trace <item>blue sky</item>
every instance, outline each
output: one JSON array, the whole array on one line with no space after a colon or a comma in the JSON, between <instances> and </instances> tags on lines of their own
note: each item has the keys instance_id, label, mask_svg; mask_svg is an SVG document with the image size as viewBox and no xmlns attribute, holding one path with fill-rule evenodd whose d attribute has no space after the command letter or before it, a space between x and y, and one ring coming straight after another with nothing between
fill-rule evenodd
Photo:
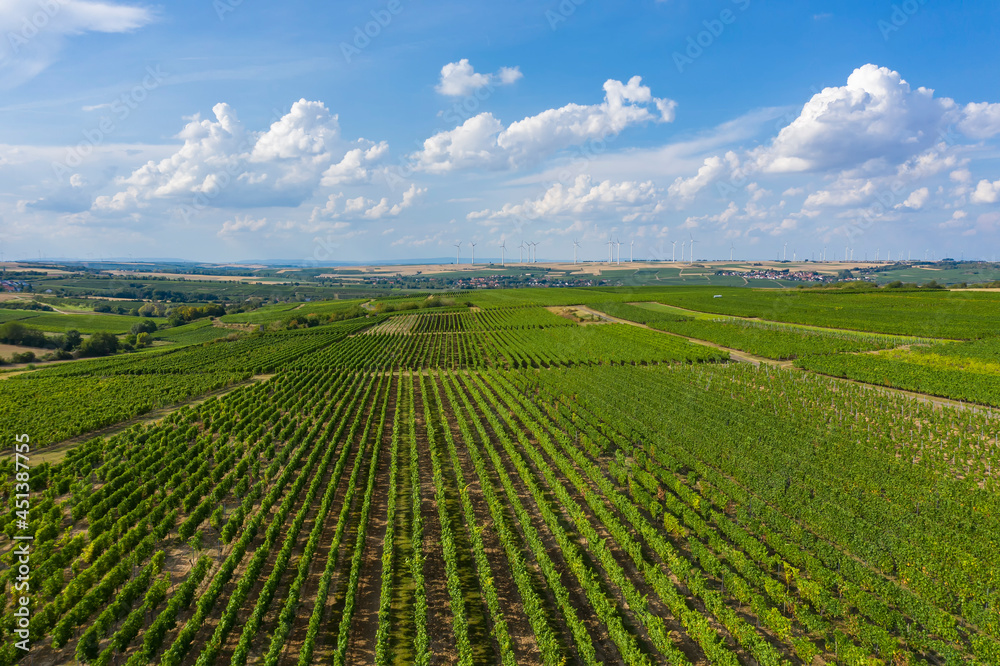
<instances>
[{"instance_id":1,"label":"blue sky","mask_svg":"<svg viewBox=\"0 0 1000 666\"><path fill-rule=\"evenodd\" d=\"M6 258L152 256L208 261L283 259L328 263L451 256L455 242L478 242L477 258L496 257L498 242L538 241L538 258L571 258L573 239L581 242L581 258L606 258L609 235L635 245L635 258L679 258L681 242L696 239L695 258L772 258L787 250L788 259L828 256L992 257L1000 226L1000 62L1000 8L993 2L785 2L742 0L435 2L401 0L349 3L184 0L161 5L91 0L7 0L0 9L0 234Z\"/></svg>"}]
</instances>

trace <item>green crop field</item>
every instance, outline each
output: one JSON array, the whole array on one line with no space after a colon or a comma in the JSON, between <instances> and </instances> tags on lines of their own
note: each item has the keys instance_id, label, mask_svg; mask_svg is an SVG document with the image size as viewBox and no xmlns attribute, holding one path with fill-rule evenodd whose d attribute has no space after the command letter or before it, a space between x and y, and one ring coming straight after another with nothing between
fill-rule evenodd
<instances>
[{"instance_id":1,"label":"green crop field","mask_svg":"<svg viewBox=\"0 0 1000 666\"><path fill-rule=\"evenodd\" d=\"M214 326L212 322L207 320L199 320L191 323L158 331L151 335L155 339L180 344L197 344L236 334L238 332L227 328Z\"/></svg>"},{"instance_id":2,"label":"green crop field","mask_svg":"<svg viewBox=\"0 0 1000 666\"><path fill-rule=\"evenodd\" d=\"M914 266L895 269L879 273L877 281L882 284L898 280L904 282L921 284L933 280L943 284L973 283L987 283L1000 280L1000 269L994 264L964 264L958 267L950 268Z\"/></svg>"},{"instance_id":3,"label":"green crop field","mask_svg":"<svg viewBox=\"0 0 1000 666\"><path fill-rule=\"evenodd\" d=\"M108 332L116 334L127 333L131 327L144 320L143 318L124 315L84 313L78 314L63 314L44 312L22 321L31 327L48 332L61 332L73 329L85 334L101 332ZM155 323L160 324L167 321L162 318L151 318Z\"/></svg>"},{"instance_id":4,"label":"green crop field","mask_svg":"<svg viewBox=\"0 0 1000 666\"><path fill-rule=\"evenodd\" d=\"M718 314L863 331L936 338L969 339L997 335L997 294L984 292L916 291L877 291L860 293L838 290L772 290L720 289L679 290L658 294L652 290L637 290L630 300L654 301L689 309Z\"/></svg>"},{"instance_id":5,"label":"green crop field","mask_svg":"<svg viewBox=\"0 0 1000 666\"><path fill-rule=\"evenodd\" d=\"M8 537L31 535L30 656L13 646L18 561L13 538L0 543L1 664L440 664L803 665L1000 664L1000 456L994 407L1000 407L1000 294L924 291L847 292L677 287L592 287L449 292L432 307L392 310L386 305L426 304L428 296L279 303L223 320L270 325L238 333L203 320L154 332L170 344L147 351L63 362L0 377L0 440L31 437L25 457L0 454L0 528ZM138 322L134 316L30 314L53 329ZM579 323L568 306L585 306L619 320ZM310 314L339 315L340 321L299 323ZM737 363L730 349L764 358Z\"/></svg>"},{"instance_id":6,"label":"green crop field","mask_svg":"<svg viewBox=\"0 0 1000 666\"><path fill-rule=\"evenodd\" d=\"M12 321L23 321L39 315L37 312L25 310L5 309L0 309L0 324Z\"/></svg>"}]
</instances>

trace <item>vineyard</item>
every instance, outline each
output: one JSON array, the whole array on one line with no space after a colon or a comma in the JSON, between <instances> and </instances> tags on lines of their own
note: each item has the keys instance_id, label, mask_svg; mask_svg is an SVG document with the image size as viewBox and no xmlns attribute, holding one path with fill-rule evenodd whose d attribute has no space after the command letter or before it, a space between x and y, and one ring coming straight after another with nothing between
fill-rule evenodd
<instances>
[{"instance_id":1,"label":"vineyard","mask_svg":"<svg viewBox=\"0 0 1000 666\"><path fill-rule=\"evenodd\" d=\"M918 338L893 337L876 334L798 328L783 324L731 318L722 318L710 320L691 319L653 322L650 327L688 337L705 340L730 348L736 349L767 358L785 360L814 355L823 355L875 351L910 344L920 344L928 341Z\"/></svg>"},{"instance_id":2,"label":"vineyard","mask_svg":"<svg viewBox=\"0 0 1000 666\"><path fill-rule=\"evenodd\" d=\"M568 296L490 294L470 308L373 314L328 325L213 340L201 325L177 333L198 343L179 349L64 364L0 380L0 422L5 440L28 431L34 450L171 404L167 417L80 442L57 464L32 465L31 656L13 647L13 594L4 597L0 662L114 664L386 664L863 665L1000 663L1000 487L996 416L990 409L957 409L792 368L732 363L726 351L684 340L682 334L777 358L792 353L800 365L877 384L903 385L906 377L879 382L895 368L923 368L918 390L933 382L979 394L965 399L997 404L992 341L892 349L908 341L872 332L815 332L768 323L684 318L629 305L635 295L572 291L577 301L646 327L616 323L580 326L541 307ZM0 458L2 503L14 507L16 479L11 458ZM16 559L8 539L0 549L0 586L12 590ZM0 531L15 535L13 508L0 516Z\"/></svg>"},{"instance_id":3,"label":"vineyard","mask_svg":"<svg viewBox=\"0 0 1000 666\"><path fill-rule=\"evenodd\" d=\"M991 362L976 358L959 356L960 350L949 350L950 353L936 353L940 350L948 350L948 346L938 346L928 349L888 352L877 354L810 357L795 361L799 367L829 375L879 385L923 393L950 399L1000 407L1000 367L995 360Z\"/></svg>"},{"instance_id":4,"label":"vineyard","mask_svg":"<svg viewBox=\"0 0 1000 666\"><path fill-rule=\"evenodd\" d=\"M206 342L230 335L234 332L228 328L214 326L211 321L201 320L154 333L152 338L180 344L196 344Z\"/></svg>"},{"instance_id":5,"label":"vineyard","mask_svg":"<svg viewBox=\"0 0 1000 666\"><path fill-rule=\"evenodd\" d=\"M720 288L714 290L696 289L666 291L638 290L631 296L630 301L654 301L702 312L739 317L755 317L767 320L897 335L955 339L969 339L995 336L997 331L993 320L996 304L996 296L986 293L945 291L860 294L840 291L756 290Z\"/></svg>"}]
</instances>

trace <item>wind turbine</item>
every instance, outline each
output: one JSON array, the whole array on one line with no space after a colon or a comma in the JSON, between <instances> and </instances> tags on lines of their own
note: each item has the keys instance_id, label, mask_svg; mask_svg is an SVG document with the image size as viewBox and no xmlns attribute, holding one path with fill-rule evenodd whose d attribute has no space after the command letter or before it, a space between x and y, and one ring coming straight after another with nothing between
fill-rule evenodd
<instances>
[{"instance_id":1,"label":"wind turbine","mask_svg":"<svg viewBox=\"0 0 1000 666\"><path fill-rule=\"evenodd\" d=\"M680 260L683 264L684 258L685 247L687 243L686 239L685 241L682 241L681 256Z\"/></svg>"},{"instance_id":2,"label":"wind turbine","mask_svg":"<svg viewBox=\"0 0 1000 666\"><path fill-rule=\"evenodd\" d=\"M456 264L460 264L460 248L462 243L460 240L458 243L454 245L457 249L457 257Z\"/></svg>"},{"instance_id":3,"label":"wind turbine","mask_svg":"<svg viewBox=\"0 0 1000 666\"><path fill-rule=\"evenodd\" d=\"M672 248L672 262L676 262L676 240L672 241L671 240ZM683 251L683 245L682 247L682 253Z\"/></svg>"},{"instance_id":4,"label":"wind turbine","mask_svg":"<svg viewBox=\"0 0 1000 666\"><path fill-rule=\"evenodd\" d=\"M782 262L783 260L784 262L787 258L787 242L785 242L783 248Z\"/></svg>"},{"instance_id":5,"label":"wind turbine","mask_svg":"<svg viewBox=\"0 0 1000 666\"><path fill-rule=\"evenodd\" d=\"M574 264L577 264L577 252L580 245L579 241L575 240L573 241L574 249Z\"/></svg>"},{"instance_id":6,"label":"wind turbine","mask_svg":"<svg viewBox=\"0 0 1000 666\"><path fill-rule=\"evenodd\" d=\"M609 251L609 260L608 264L613 263L613 242L610 236L607 242Z\"/></svg>"},{"instance_id":7,"label":"wind turbine","mask_svg":"<svg viewBox=\"0 0 1000 666\"><path fill-rule=\"evenodd\" d=\"M731 245L730 262L732 262L734 257L734 242L731 241Z\"/></svg>"},{"instance_id":8,"label":"wind turbine","mask_svg":"<svg viewBox=\"0 0 1000 666\"><path fill-rule=\"evenodd\" d=\"M537 263L537 248L538 242L531 242L533 253L534 259L533 257L532 263Z\"/></svg>"},{"instance_id":9,"label":"wind turbine","mask_svg":"<svg viewBox=\"0 0 1000 666\"><path fill-rule=\"evenodd\" d=\"M501 259L502 267L505 267L505 240L500 244L501 254Z\"/></svg>"},{"instance_id":10,"label":"wind turbine","mask_svg":"<svg viewBox=\"0 0 1000 666\"><path fill-rule=\"evenodd\" d=\"M475 265L475 257L474 255L476 243L470 240L470 244L472 248L472 265Z\"/></svg>"},{"instance_id":11,"label":"wind turbine","mask_svg":"<svg viewBox=\"0 0 1000 666\"><path fill-rule=\"evenodd\" d=\"M617 257L617 264L620 265L621 261L621 246L622 244L619 238L616 242L618 252Z\"/></svg>"},{"instance_id":12,"label":"wind turbine","mask_svg":"<svg viewBox=\"0 0 1000 666\"><path fill-rule=\"evenodd\" d=\"M688 234L692 237L690 238L689 255L689 262L693 264L694 250L694 246L696 242L693 238L693 235Z\"/></svg>"},{"instance_id":13,"label":"wind turbine","mask_svg":"<svg viewBox=\"0 0 1000 666\"><path fill-rule=\"evenodd\" d=\"M630 243L630 263L634 263L634 241L633 239Z\"/></svg>"},{"instance_id":14,"label":"wind turbine","mask_svg":"<svg viewBox=\"0 0 1000 666\"><path fill-rule=\"evenodd\" d=\"M523 252L525 245L523 239L521 243L518 247L519 251L519 263L523 263Z\"/></svg>"}]
</instances>

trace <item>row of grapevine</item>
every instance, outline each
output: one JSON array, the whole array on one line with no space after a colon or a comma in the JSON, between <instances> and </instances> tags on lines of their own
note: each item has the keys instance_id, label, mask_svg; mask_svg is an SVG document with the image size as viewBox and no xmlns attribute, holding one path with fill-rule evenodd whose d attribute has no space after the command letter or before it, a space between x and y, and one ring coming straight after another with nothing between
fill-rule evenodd
<instances>
[{"instance_id":1,"label":"row of grapevine","mask_svg":"<svg viewBox=\"0 0 1000 666\"><path fill-rule=\"evenodd\" d=\"M935 363L938 358L928 353L905 353L896 355L874 354L845 355L802 358L795 363L798 367L828 375L850 379L867 383L918 392L968 402L1000 407L1000 393L996 391L1000 366L985 367L980 371L965 366L974 364L957 357L957 362L951 361L953 357L946 357Z\"/></svg>"},{"instance_id":2,"label":"row of grapevine","mask_svg":"<svg viewBox=\"0 0 1000 666\"><path fill-rule=\"evenodd\" d=\"M830 474L836 468L829 457L823 460L824 477L813 475L798 482L798 472L781 472L779 486L767 465L761 465L760 460L769 460L773 464L788 465L788 459L772 448L771 442L786 441L787 436L775 433L766 440L754 439L752 448L741 443L728 443L734 453L721 458L715 452L706 462L719 466L741 482L775 502L786 514L810 522L820 535L854 552L877 570L889 566L889 572L905 580L910 588L919 592L923 598L910 598L887 579L873 578L862 571L856 571L858 584L869 589L874 585L885 598L892 598L905 615L916 613L923 625L924 637L919 642L914 634L908 635L908 642L926 646L935 645L934 649L946 655L953 650L948 643L941 644L937 636L947 637L949 641L967 640L969 648L981 654L989 654L994 649L989 641L984 642L973 633L962 639L965 632L957 631L953 621L934 607L961 613L965 618L976 621L982 631L995 632L995 623L983 609L991 606L989 586L969 585L969 576L978 581L988 574L979 570L995 559L994 555L964 535L966 531L956 529L955 516L942 524L943 516L935 520L911 509L908 514L899 506L876 499L888 492L884 465L895 459L871 450L864 453L857 444L852 445L838 437L836 441L837 465L848 464L854 469L851 477L855 483L863 478L876 486L872 499L859 502L833 489L827 480L834 481ZM708 413L719 419L717 408L727 409L722 421L731 424L721 431L717 421L712 430L714 437L731 442L729 432L737 433L736 417L740 410L716 392L709 393L720 403L718 408L703 398L658 395L655 386L644 381L641 385L647 400L653 395L661 409L655 414L643 415L640 411L637 423L654 428L642 438L655 437L660 443L664 441L662 405L669 404L675 411L679 406L694 405L703 412L712 406ZM672 446L673 455L685 452L679 459L687 466L695 465L706 474L711 469L691 458L691 452L708 453L705 437L697 438L702 418L691 419L694 412L682 407L686 419L684 427L671 432L668 439L677 440L681 435L683 450ZM913 504L919 507L918 497L927 494L926 482L912 481L921 485L909 486L910 480L897 474L893 494L905 493L913 495ZM618 381L608 384L587 381L588 394L597 386L619 392L613 396L605 393L603 399L618 405L630 392ZM900 631L900 621L873 609L871 620L893 633ZM960 563L951 555L955 546L970 554L975 553L975 560ZM759 417L748 432L773 433L776 425L762 427ZM602 408L601 420L614 419L620 408L609 405L609 409ZM872 456L882 459L874 467L884 471L873 475L860 473L862 469L873 467ZM974 603L955 602L966 594L974 598L982 594L978 612ZM850 592L850 584L846 582L849 593L861 607L872 605L855 592ZM794 426L800 438L811 429L795 422ZM907 522L920 524L918 531L901 531ZM961 590L961 595L949 601L944 590ZM818 437L805 435L805 441L824 441L833 433ZM802 540L802 530L792 531L792 543ZM775 419L793 419L795 415L786 412L775 415ZM754 459L754 474L748 475L746 461ZM813 466L818 462L814 453L803 458ZM956 503L950 513L970 511ZM836 571L847 566L842 558L836 560ZM893 538L893 533L906 534L907 542ZM821 551L825 558L835 558L835 551ZM820 496L828 503L822 511L818 511ZM891 507L892 517L877 517ZM767 398L767 413L773 410L773 403ZM729 488L728 493L736 495L740 487ZM982 501L977 498L972 500L974 506L980 506ZM944 511L945 507L939 503L935 511ZM953 485L939 479L937 485ZM844 512L852 509L857 512L853 516ZM637 376L632 378L633 383L644 378ZM663 375L659 379L670 380L671 376ZM897 463L901 472L906 463ZM909 545L911 539L915 539L915 548ZM719 388L729 391L723 382ZM860 461L865 461L863 467L856 467ZM952 487L949 496L953 496L956 488ZM739 460L740 467L732 466ZM750 415L745 408L742 414ZM714 378L708 378L709 386ZM706 391L703 383L700 391ZM880 532L874 531L876 524Z\"/></svg>"},{"instance_id":3,"label":"row of grapevine","mask_svg":"<svg viewBox=\"0 0 1000 666\"><path fill-rule=\"evenodd\" d=\"M653 322L651 327L687 337L709 341L728 348L736 349L767 358L782 360L813 356L874 351L912 343L918 339L896 338L860 333L839 332L797 328L778 324L729 318L709 320L695 319Z\"/></svg>"}]
</instances>

